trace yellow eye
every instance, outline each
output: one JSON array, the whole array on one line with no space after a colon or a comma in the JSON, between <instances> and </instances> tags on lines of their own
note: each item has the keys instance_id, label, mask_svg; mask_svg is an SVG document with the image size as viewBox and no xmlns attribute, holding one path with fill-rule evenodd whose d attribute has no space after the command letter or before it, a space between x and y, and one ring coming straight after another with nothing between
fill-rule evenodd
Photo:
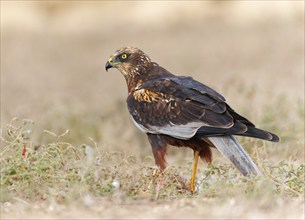
<instances>
[{"instance_id":1,"label":"yellow eye","mask_svg":"<svg viewBox=\"0 0 305 220\"><path fill-rule=\"evenodd\" d=\"M121 55L122 60L123 59L126 59L127 57L127 53L126 55L125 53Z\"/></svg>"}]
</instances>

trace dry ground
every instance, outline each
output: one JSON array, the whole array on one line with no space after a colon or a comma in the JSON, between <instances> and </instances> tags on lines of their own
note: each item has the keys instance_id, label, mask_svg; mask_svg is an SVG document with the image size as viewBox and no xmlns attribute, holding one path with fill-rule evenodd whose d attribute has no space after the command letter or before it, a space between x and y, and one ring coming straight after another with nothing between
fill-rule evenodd
<instances>
[{"instance_id":1,"label":"dry ground","mask_svg":"<svg viewBox=\"0 0 305 220\"><path fill-rule=\"evenodd\" d=\"M126 218L150 219L155 218L205 218L300 219L304 217L304 2L231 2L227 3L197 2L85 2L1 1L1 130L2 134L1 151L1 219ZM220 92L227 98L229 104L260 127L277 133L283 139L277 144L245 138L239 139L267 176L251 180L245 179L215 151L213 165L208 167L202 163L198 175L198 191L194 196L183 190L177 181L177 175L189 179L193 152L182 149L171 149L168 158L169 170L162 176L156 172L146 137L135 129L130 119L125 105L126 89L123 77L115 70L105 72L104 63L117 48L128 45L136 46L144 50L154 60L177 75L190 75ZM21 155L25 144L26 150L25 158Z\"/></svg>"}]
</instances>

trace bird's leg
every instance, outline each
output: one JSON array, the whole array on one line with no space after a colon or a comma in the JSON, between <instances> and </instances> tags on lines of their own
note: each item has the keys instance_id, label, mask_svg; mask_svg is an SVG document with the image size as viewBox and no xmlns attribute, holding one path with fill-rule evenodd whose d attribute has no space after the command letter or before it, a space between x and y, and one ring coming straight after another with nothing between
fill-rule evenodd
<instances>
[{"instance_id":1,"label":"bird's leg","mask_svg":"<svg viewBox=\"0 0 305 220\"><path fill-rule=\"evenodd\" d=\"M166 167L166 162L165 157L167 149L166 145L165 147L159 148L155 148L153 147L152 149L155 161L155 164L159 167L161 171L164 171Z\"/></svg>"},{"instance_id":2,"label":"bird's leg","mask_svg":"<svg viewBox=\"0 0 305 220\"><path fill-rule=\"evenodd\" d=\"M163 171L165 170L166 166L166 162L165 158L167 150L167 144L162 138L160 135L152 134L147 134L148 138L152 148L153 156L154 154L155 164L161 169L157 171L156 180L157 186L163 186L164 184ZM156 172L154 175L155 176Z\"/></svg>"},{"instance_id":3,"label":"bird's leg","mask_svg":"<svg viewBox=\"0 0 305 220\"><path fill-rule=\"evenodd\" d=\"M148 136L149 141L152 147L153 155L154 155L155 163L160 169L162 171L164 171L166 167L166 162L165 158L167 151L167 143L163 141L161 137L159 135L153 134L147 134Z\"/></svg>"},{"instance_id":4,"label":"bird's leg","mask_svg":"<svg viewBox=\"0 0 305 220\"><path fill-rule=\"evenodd\" d=\"M194 150L194 162L192 172L192 176L190 182L190 189L192 193L195 191L195 181L197 169L198 161L200 153L200 151L196 150Z\"/></svg>"}]
</instances>

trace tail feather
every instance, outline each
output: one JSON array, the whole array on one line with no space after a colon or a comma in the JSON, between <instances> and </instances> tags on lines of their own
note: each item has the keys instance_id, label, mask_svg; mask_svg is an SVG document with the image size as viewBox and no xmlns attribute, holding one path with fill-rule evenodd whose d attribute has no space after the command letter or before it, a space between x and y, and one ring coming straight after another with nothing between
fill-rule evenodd
<instances>
[{"instance_id":1,"label":"tail feather","mask_svg":"<svg viewBox=\"0 0 305 220\"><path fill-rule=\"evenodd\" d=\"M209 141L227 158L230 160L243 175L248 177L253 176L260 174L260 172L258 168L249 156L238 142L233 136L221 136L217 137L208 137Z\"/></svg>"}]
</instances>

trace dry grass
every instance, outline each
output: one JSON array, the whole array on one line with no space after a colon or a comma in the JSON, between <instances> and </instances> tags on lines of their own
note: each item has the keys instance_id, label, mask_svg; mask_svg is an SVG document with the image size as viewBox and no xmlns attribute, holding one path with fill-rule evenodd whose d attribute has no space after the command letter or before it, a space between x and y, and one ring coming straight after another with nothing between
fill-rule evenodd
<instances>
[{"instance_id":1,"label":"dry grass","mask_svg":"<svg viewBox=\"0 0 305 220\"><path fill-rule=\"evenodd\" d=\"M111 202L117 205L132 206L143 203L144 207L152 206L154 210L160 203L164 205L174 203L167 208L173 210L178 206L185 206L197 207L193 201L213 207L216 203L220 204L221 209L225 209L229 206L241 206L240 202L244 202L247 207L255 204L257 213L251 211L246 216L246 211L230 212L222 216L239 217L257 217L261 215L272 217L302 217L302 207L304 196L304 164L297 165L292 161L282 161L278 163L272 163L259 157L255 159L265 175L253 179L249 179L242 176L231 165L219 161L205 168L200 168L198 173L197 192L193 195L188 191L184 189L181 178L189 179L191 164L191 160L178 166L170 166L162 175L153 165L153 159L148 157L141 160L131 155L125 155L121 152L105 151L92 139L91 144L76 146L64 140L68 133L58 135L45 130L45 135L49 137L45 144L35 145L29 137L33 129L33 122L29 120L21 120L15 119L8 126L2 139L1 158L1 197L3 218L21 217L24 212L35 218L40 218L43 213L47 212L49 217L55 217L64 210L67 210L71 218L108 217L130 217L135 214L142 217L149 216L147 212L139 213L130 212L129 216L125 216L125 211L118 213L106 214L101 210L109 208ZM282 207L288 202L295 206L293 215L287 212L261 214L263 209L274 209L278 206ZM69 207L73 209L77 207L89 207L98 211L94 215L90 214L71 211ZM218 213L208 213L204 211L196 211L196 218L202 215L217 217ZM176 213L166 218L178 218L180 214ZM149 217L164 217L165 213L158 215L152 215ZM256 141L247 144L259 146ZM277 151L268 153L271 158ZM257 147L258 151L265 146ZM270 204L271 201L279 204Z\"/></svg>"},{"instance_id":2,"label":"dry grass","mask_svg":"<svg viewBox=\"0 0 305 220\"><path fill-rule=\"evenodd\" d=\"M304 219L304 66L304 10L280 17L275 11L258 16L249 9L244 14L245 5L240 8L224 4L193 3L187 6L175 1L164 11L158 10L161 3L135 3L108 2L84 3L10 3L1 1L1 146L0 150L1 176L1 219L60 219L129 218L150 219L154 218L193 219L213 218L288 219ZM192 164L192 152L187 149L171 148L168 157L168 169L161 175L154 165L150 147L146 137L134 128L127 111L125 101L126 89L123 77L115 71L104 73L104 64L110 54L119 47L127 45L138 46L149 54L151 58L178 75L190 75L221 92L227 99L229 104L260 127L274 132L281 137L281 143L273 143L247 138L238 138L265 175L252 179L245 178L215 150L213 164L207 166L201 161L197 177L197 192L193 195L183 188L183 180L189 181ZM123 22L116 16L128 6L129 10L125 11ZM177 9L183 14L183 19L176 14ZM201 9L202 4L210 10ZM154 16L154 11L158 11L158 16Z\"/></svg>"}]
</instances>

